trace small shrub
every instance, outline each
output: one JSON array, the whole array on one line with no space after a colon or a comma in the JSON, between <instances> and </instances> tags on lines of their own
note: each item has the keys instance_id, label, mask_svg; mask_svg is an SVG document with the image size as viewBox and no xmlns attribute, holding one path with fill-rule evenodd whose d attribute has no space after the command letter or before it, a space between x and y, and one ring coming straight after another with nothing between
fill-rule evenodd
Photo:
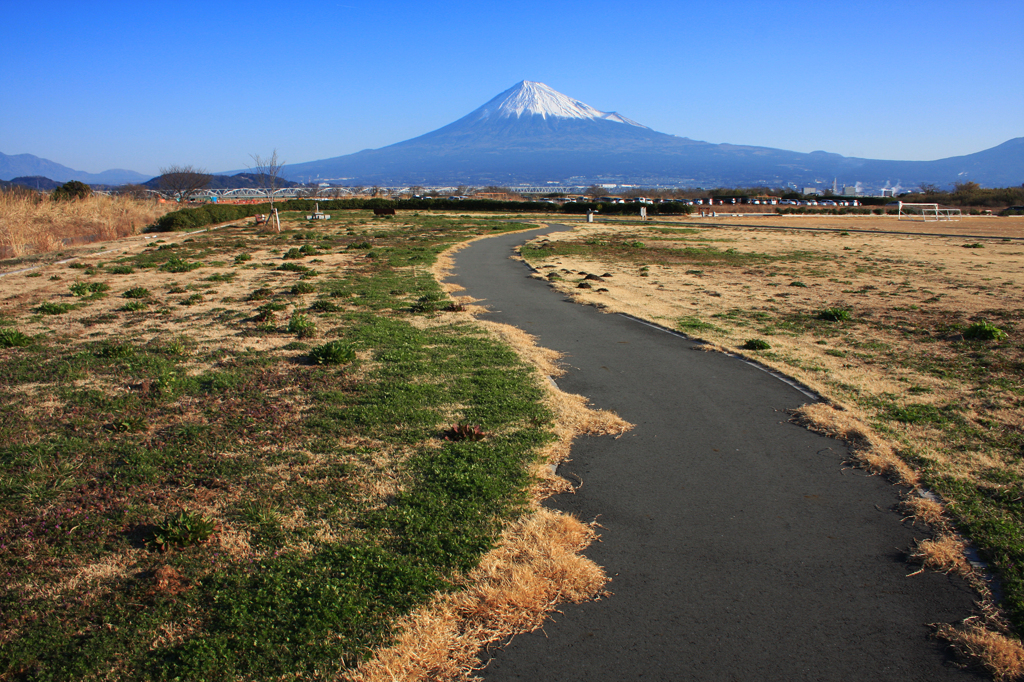
<instances>
[{"instance_id":1,"label":"small shrub","mask_svg":"<svg viewBox=\"0 0 1024 682\"><path fill-rule=\"evenodd\" d=\"M109 284L98 282L76 282L69 287L71 294L78 297L92 297L107 291L110 289Z\"/></svg>"},{"instance_id":2,"label":"small shrub","mask_svg":"<svg viewBox=\"0 0 1024 682\"><path fill-rule=\"evenodd\" d=\"M288 271L295 272L306 273L311 271L311 269L305 266L295 263L286 263L277 267L276 270L281 271Z\"/></svg>"},{"instance_id":3,"label":"small shrub","mask_svg":"<svg viewBox=\"0 0 1024 682\"><path fill-rule=\"evenodd\" d=\"M308 294L316 292L317 288L312 284L302 281L300 281L292 287L291 292L292 294L297 295Z\"/></svg>"},{"instance_id":4,"label":"small shrub","mask_svg":"<svg viewBox=\"0 0 1024 682\"><path fill-rule=\"evenodd\" d=\"M747 339L741 348L748 350L767 350L771 348L770 344L766 341L762 339Z\"/></svg>"},{"instance_id":5,"label":"small shrub","mask_svg":"<svg viewBox=\"0 0 1024 682\"><path fill-rule=\"evenodd\" d=\"M355 358L355 351L347 344L339 340L335 340L314 348L309 354L310 358L318 364L346 364L352 362Z\"/></svg>"},{"instance_id":6,"label":"small shrub","mask_svg":"<svg viewBox=\"0 0 1024 682\"><path fill-rule=\"evenodd\" d=\"M72 262L68 267L72 269L86 269L90 267L88 264L80 261Z\"/></svg>"},{"instance_id":7,"label":"small shrub","mask_svg":"<svg viewBox=\"0 0 1024 682\"><path fill-rule=\"evenodd\" d=\"M161 271L173 273L182 273L189 272L198 268L202 267L202 263L186 261L178 257L171 257L160 269Z\"/></svg>"},{"instance_id":8,"label":"small shrub","mask_svg":"<svg viewBox=\"0 0 1024 682\"><path fill-rule=\"evenodd\" d=\"M92 189L86 184L80 181L73 180L66 183L51 192L51 199L54 201L69 201L77 199L83 199L92 195Z\"/></svg>"},{"instance_id":9,"label":"small shrub","mask_svg":"<svg viewBox=\"0 0 1024 682\"><path fill-rule=\"evenodd\" d=\"M316 335L316 326L314 322L304 315L300 314L293 314L289 321L288 328L288 332L296 334L300 338L310 338Z\"/></svg>"},{"instance_id":10,"label":"small shrub","mask_svg":"<svg viewBox=\"0 0 1024 682\"><path fill-rule=\"evenodd\" d=\"M144 299L148 298L152 295L149 290L143 287L135 287L125 291L122 295L122 297L130 299Z\"/></svg>"},{"instance_id":11,"label":"small shrub","mask_svg":"<svg viewBox=\"0 0 1024 682\"><path fill-rule=\"evenodd\" d=\"M214 531L214 521L193 512L183 511L175 515L170 516L157 526L149 544L160 551L166 551L174 546L186 547L202 543L208 540Z\"/></svg>"},{"instance_id":12,"label":"small shrub","mask_svg":"<svg viewBox=\"0 0 1024 682\"><path fill-rule=\"evenodd\" d=\"M134 300L130 301L120 308L119 310L127 312L137 312L142 311L148 308L148 304L144 301L140 300Z\"/></svg>"},{"instance_id":13,"label":"small shrub","mask_svg":"<svg viewBox=\"0 0 1024 682\"><path fill-rule=\"evenodd\" d=\"M36 307L37 312L48 315L55 315L64 314L70 311L75 307L71 304L65 303L45 302Z\"/></svg>"},{"instance_id":14,"label":"small shrub","mask_svg":"<svg viewBox=\"0 0 1024 682\"><path fill-rule=\"evenodd\" d=\"M303 258L306 254L302 252L299 248L291 248L284 254L283 259L298 259Z\"/></svg>"},{"instance_id":15,"label":"small shrub","mask_svg":"<svg viewBox=\"0 0 1024 682\"><path fill-rule=\"evenodd\" d=\"M429 313L436 312L440 307L440 303L444 296L437 292L431 292L420 297L417 302L412 305L411 310L415 313Z\"/></svg>"},{"instance_id":16,"label":"small shrub","mask_svg":"<svg viewBox=\"0 0 1024 682\"><path fill-rule=\"evenodd\" d=\"M331 301L326 299L319 299L310 306L310 310L318 312L330 313L342 311L338 305Z\"/></svg>"},{"instance_id":17,"label":"small shrub","mask_svg":"<svg viewBox=\"0 0 1024 682\"><path fill-rule=\"evenodd\" d=\"M363 241L361 242L351 243L346 246L346 249L357 250L369 250L373 248L371 243L367 241Z\"/></svg>"},{"instance_id":18,"label":"small shrub","mask_svg":"<svg viewBox=\"0 0 1024 682\"><path fill-rule=\"evenodd\" d=\"M282 347L284 351L285 350L291 351L296 350L306 350L310 348L310 346L308 343L297 341L292 341Z\"/></svg>"},{"instance_id":19,"label":"small shrub","mask_svg":"<svg viewBox=\"0 0 1024 682\"><path fill-rule=\"evenodd\" d=\"M249 296L249 300L255 301L268 299L272 296L274 292L272 289L263 287L265 288L259 288L253 291Z\"/></svg>"},{"instance_id":20,"label":"small shrub","mask_svg":"<svg viewBox=\"0 0 1024 682\"><path fill-rule=\"evenodd\" d=\"M789 284L789 286L794 287L806 288L807 286L806 284L800 281L794 281Z\"/></svg>"},{"instance_id":21,"label":"small shrub","mask_svg":"<svg viewBox=\"0 0 1024 682\"><path fill-rule=\"evenodd\" d=\"M450 441L482 441L486 436L480 426L465 424L454 424L452 428L446 431L444 435L444 439Z\"/></svg>"},{"instance_id":22,"label":"small shrub","mask_svg":"<svg viewBox=\"0 0 1024 682\"><path fill-rule=\"evenodd\" d=\"M447 306L446 310L449 312L465 312L466 308L465 305L459 302L452 302Z\"/></svg>"},{"instance_id":23,"label":"small shrub","mask_svg":"<svg viewBox=\"0 0 1024 682\"><path fill-rule=\"evenodd\" d=\"M135 349L131 344L125 343L115 343L111 342L103 344L96 353L97 357L113 359L123 359L135 356Z\"/></svg>"},{"instance_id":24,"label":"small shrub","mask_svg":"<svg viewBox=\"0 0 1024 682\"><path fill-rule=\"evenodd\" d=\"M30 345L32 341L31 337L18 330L6 328L0 330L0 348L5 348L25 346Z\"/></svg>"},{"instance_id":25,"label":"small shrub","mask_svg":"<svg viewBox=\"0 0 1024 682\"><path fill-rule=\"evenodd\" d=\"M205 278L205 281L216 282L232 282L235 277L235 273L217 273Z\"/></svg>"},{"instance_id":26,"label":"small shrub","mask_svg":"<svg viewBox=\"0 0 1024 682\"><path fill-rule=\"evenodd\" d=\"M234 263L241 263L246 262L252 260L252 255L248 253L241 253L243 254L236 255L234 259Z\"/></svg>"},{"instance_id":27,"label":"small shrub","mask_svg":"<svg viewBox=\"0 0 1024 682\"><path fill-rule=\"evenodd\" d=\"M131 274L135 272L134 268L128 265L116 265L108 268L107 267L107 271L113 274Z\"/></svg>"},{"instance_id":28,"label":"small shrub","mask_svg":"<svg viewBox=\"0 0 1024 682\"><path fill-rule=\"evenodd\" d=\"M184 357L192 354L196 344L190 337L182 335L172 340L166 345L165 350L169 355Z\"/></svg>"},{"instance_id":29,"label":"small shrub","mask_svg":"<svg viewBox=\"0 0 1024 682\"><path fill-rule=\"evenodd\" d=\"M817 315L817 319L828 321L846 321L850 320L850 313L848 310L841 308L827 308L820 311Z\"/></svg>"},{"instance_id":30,"label":"small shrub","mask_svg":"<svg viewBox=\"0 0 1024 682\"><path fill-rule=\"evenodd\" d=\"M1008 334L1003 330L984 320L982 320L974 323L964 330L963 335L965 339L974 340L1002 340L1007 338Z\"/></svg>"},{"instance_id":31,"label":"small shrub","mask_svg":"<svg viewBox=\"0 0 1024 682\"><path fill-rule=\"evenodd\" d=\"M190 306L198 304L203 302L203 298L201 294L193 294L188 297L180 302L180 304L186 306Z\"/></svg>"},{"instance_id":32,"label":"small shrub","mask_svg":"<svg viewBox=\"0 0 1024 682\"><path fill-rule=\"evenodd\" d=\"M973 249L984 248L984 245L981 243L974 242L976 243L964 244L963 243L962 248L969 248Z\"/></svg>"}]
</instances>

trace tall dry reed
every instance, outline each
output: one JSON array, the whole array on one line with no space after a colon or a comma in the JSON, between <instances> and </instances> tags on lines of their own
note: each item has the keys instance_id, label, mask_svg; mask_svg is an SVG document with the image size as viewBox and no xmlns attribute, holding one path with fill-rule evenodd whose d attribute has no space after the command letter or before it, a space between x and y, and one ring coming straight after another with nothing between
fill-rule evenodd
<instances>
[{"instance_id":1,"label":"tall dry reed","mask_svg":"<svg viewBox=\"0 0 1024 682\"><path fill-rule=\"evenodd\" d=\"M138 233L168 211L173 210L174 206L125 196L94 195L87 198L68 201L52 201L49 197L32 192L0 192L0 257L7 258L58 250L67 246L119 238Z\"/></svg>"}]
</instances>

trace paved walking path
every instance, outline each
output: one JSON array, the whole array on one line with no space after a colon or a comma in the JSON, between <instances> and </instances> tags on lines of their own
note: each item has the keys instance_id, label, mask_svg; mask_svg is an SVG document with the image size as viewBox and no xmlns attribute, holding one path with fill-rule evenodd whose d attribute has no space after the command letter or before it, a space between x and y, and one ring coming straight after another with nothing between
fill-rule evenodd
<instances>
[{"instance_id":1,"label":"paved walking path","mask_svg":"<svg viewBox=\"0 0 1024 682\"><path fill-rule=\"evenodd\" d=\"M570 303L544 282L531 278L528 266L508 258L514 246L535 235L567 228L547 229L480 240L458 253L453 280L493 311L487 318L514 325L539 337L540 345L565 353L570 371L556 381L562 389L589 397L595 407L610 409L638 426L620 438L585 438L574 444L572 459L559 473L583 484L575 495L556 496L550 505L603 525L602 538L586 552L612 576L611 598L565 607L541 631L515 638L505 649L495 649L483 675L488 680L897 680L901 682L982 679L952 666L941 643L929 638L929 623L954 622L970 615L974 594L958 579L930 572L911 577L902 552L923 535L893 511L899 491L882 479L843 466L845 446L789 423L787 411L809 401L806 395L759 369L719 353L694 351L695 343L629 318Z\"/></svg>"}]
</instances>

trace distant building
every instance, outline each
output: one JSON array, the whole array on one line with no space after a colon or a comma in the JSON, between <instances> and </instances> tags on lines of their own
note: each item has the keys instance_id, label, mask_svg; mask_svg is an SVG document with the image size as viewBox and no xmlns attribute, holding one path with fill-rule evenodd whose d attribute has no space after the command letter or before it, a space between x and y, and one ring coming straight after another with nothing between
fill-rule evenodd
<instances>
[{"instance_id":1,"label":"distant building","mask_svg":"<svg viewBox=\"0 0 1024 682\"><path fill-rule=\"evenodd\" d=\"M807 195L818 195L822 192L818 188L814 187L806 187L802 189L802 194Z\"/></svg>"},{"instance_id":2,"label":"distant building","mask_svg":"<svg viewBox=\"0 0 1024 682\"><path fill-rule=\"evenodd\" d=\"M842 196L856 196L858 193L858 186L843 186Z\"/></svg>"}]
</instances>

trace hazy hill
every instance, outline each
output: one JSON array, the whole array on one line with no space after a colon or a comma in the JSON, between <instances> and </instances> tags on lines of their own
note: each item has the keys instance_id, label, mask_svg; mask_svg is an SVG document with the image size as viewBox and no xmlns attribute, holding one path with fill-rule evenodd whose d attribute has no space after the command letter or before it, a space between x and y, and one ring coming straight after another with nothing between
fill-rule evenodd
<instances>
[{"instance_id":1,"label":"hazy hill","mask_svg":"<svg viewBox=\"0 0 1024 682\"><path fill-rule=\"evenodd\" d=\"M23 186L40 191L50 191L59 187L63 184L46 177L38 176L26 176L24 177L16 177L10 180L10 184Z\"/></svg>"},{"instance_id":2,"label":"hazy hill","mask_svg":"<svg viewBox=\"0 0 1024 682\"><path fill-rule=\"evenodd\" d=\"M226 175L220 174L212 176L206 189L229 189L246 188L259 189L260 185L257 176L251 173L239 173L234 175ZM140 184L156 190L162 189L160 183L162 176L158 176ZM299 186L299 183L279 178L277 182L277 188L283 188Z\"/></svg>"},{"instance_id":3,"label":"hazy hill","mask_svg":"<svg viewBox=\"0 0 1024 682\"><path fill-rule=\"evenodd\" d=\"M94 174L75 170L55 162L29 154L7 155L0 152L0 179L7 180L18 177L45 177L62 184L71 180L77 180L89 184L118 185L143 182L151 177L131 170L113 169Z\"/></svg>"}]
</instances>

